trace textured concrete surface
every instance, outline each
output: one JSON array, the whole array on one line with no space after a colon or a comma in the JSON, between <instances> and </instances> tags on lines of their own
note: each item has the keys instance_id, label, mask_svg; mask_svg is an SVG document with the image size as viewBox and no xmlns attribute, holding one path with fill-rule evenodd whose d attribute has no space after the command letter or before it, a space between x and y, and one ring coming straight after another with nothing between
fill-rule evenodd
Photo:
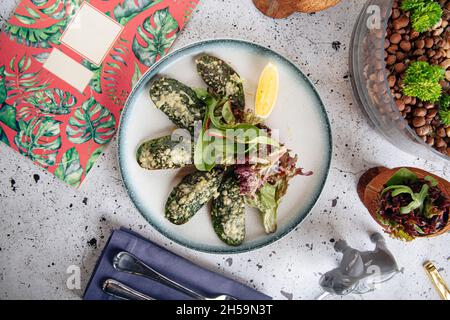
<instances>
[{"instance_id":1,"label":"textured concrete surface","mask_svg":"<svg viewBox=\"0 0 450 320\"><path fill-rule=\"evenodd\" d=\"M250 0L236 1L208 0L200 4L188 26L177 42L176 48L204 38L231 37L247 39L270 47L292 59L314 82L326 105L334 135L334 155L329 180L318 204L301 226L278 242L258 251L236 255L211 255L194 252L171 243L151 228L135 209L123 189L117 165L115 141L108 147L80 190L70 188L4 145L0 145L0 299L28 298L37 299L72 299L80 297L95 263L111 230L120 226L128 227L209 269L216 271L248 284L278 299L313 299L321 293L318 283L321 274L335 267L339 257L333 250L333 241L342 237L358 249L373 248L367 233L380 229L357 199L355 184L361 172L375 165L395 166L406 165L422 167L449 179L448 164L428 162L406 154L396 149L375 132L353 100L348 75L348 51L352 27L364 1L346 0L337 7L325 12L311 15L297 14L285 20L274 21L265 17L255 10ZM388 238L388 245L396 256L402 272L372 293L354 299L439 299L422 269L422 263L429 258L437 263L444 278L450 281L448 234L438 238L405 243ZM71 265L81 266L81 290L69 290L66 285L66 269ZM1 0L0 15L7 16L18 0Z\"/></svg>"}]
</instances>

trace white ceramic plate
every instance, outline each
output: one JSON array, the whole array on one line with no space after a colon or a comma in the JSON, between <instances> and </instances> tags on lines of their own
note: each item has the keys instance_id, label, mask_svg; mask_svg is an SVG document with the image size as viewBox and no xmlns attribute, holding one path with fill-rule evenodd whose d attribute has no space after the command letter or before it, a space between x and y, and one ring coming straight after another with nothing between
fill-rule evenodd
<instances>
[{"instance_id":1,"label":"white ceramic plate","mask_svg":"<svg viewBox=\"0 0 450 320\"><path fill-rule=\"evenodd\" d=\"M306 77L294 64L273 51L255 44L238 40L218 39L196 43L175 51L161 60L148 72L143 76L130 96L123 111L119 131L119 163L124 185L137 208L152 226L168 238L184 246L201 251L215 253L235 253L253 250L269 244L284 236L293 229L304 219L314 206L325 184L331 160L331 134L328 119L322 102L310 81ZM187 224L180 226L172 225L164 216L164 208L166 200L172 189L186 173L186 169L181 170L147 171L138 165L135 158L137 147L145 140L170 134L174 126L168 118L153 105L148 93L151 80L155 75L168 75L192 87L206 87L195 70L194 57L204 53L214 55L230 63L245 81L245 87L247 104L252 106L260 73L269 61L278 67L280 75L280 84L279 97L274 111L267 122L270 128L280 130L280 140L299 155L299 165L307 171L311 170L315 173L309 177L298 176L291 181L287 194L283 199L278 214L278 228L276 233L269 235L265 234L259 215L252 209L247 209L245 243L238 247L230 247L220 241L214 232L209 213L209 206L204 207Z\"/></svg>"}]
</instances>

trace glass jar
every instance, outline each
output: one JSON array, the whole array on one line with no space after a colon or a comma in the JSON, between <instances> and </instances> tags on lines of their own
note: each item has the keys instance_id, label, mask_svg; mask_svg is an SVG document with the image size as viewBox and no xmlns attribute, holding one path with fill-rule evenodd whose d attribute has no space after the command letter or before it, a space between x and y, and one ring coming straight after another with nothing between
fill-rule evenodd
<instances>
[{"instance_id":1,"label":"glass jar","mask_svg":"<svg viewBox=\"0 0 450 320\"><path fill-rule=\"evenodd\" d=\"M385 43L386 31L392 8L393 0L369 0L365 5L357 21L353 32L350 49L350 65L351 81L355 99L375 126L387 140L400 149L408 153L431 161L450 160L450 158L431 147L411 128L398 109L388 84L385 59Z\"/></svg>"}]
</instances>

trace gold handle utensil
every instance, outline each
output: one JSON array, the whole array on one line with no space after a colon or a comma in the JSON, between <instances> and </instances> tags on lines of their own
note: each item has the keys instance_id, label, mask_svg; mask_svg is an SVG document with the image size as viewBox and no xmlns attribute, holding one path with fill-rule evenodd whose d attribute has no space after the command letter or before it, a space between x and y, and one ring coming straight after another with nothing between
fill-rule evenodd
<instances>
[{"instance_id":1,"label":"gold handle utensil","mask_svg":"<svg viewBox=\"0 0 450 320\"><path fill-rule=\"evenodd\" d=\"M440 296L443 300L450 300L450 291L442 277L439 273L436 268L432 262L428 261L423 265L427 274L438 292Z\"/></svg>"}]
</instances>

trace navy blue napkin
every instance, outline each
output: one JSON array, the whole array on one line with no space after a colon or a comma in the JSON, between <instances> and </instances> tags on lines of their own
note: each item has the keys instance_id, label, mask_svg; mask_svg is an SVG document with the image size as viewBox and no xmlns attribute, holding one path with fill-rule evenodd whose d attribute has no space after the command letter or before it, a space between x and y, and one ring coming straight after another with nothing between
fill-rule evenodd
<instances>
[{"instance_id":1,"label":"navy blue napkin","mask_svg":"<svg viewBox=\"0 0 450 320\"><path fill-rule=\"evenodd\" d=\"M187 300L192 299L184 294L146 278L116 271L112 265L113 258L119 251L126 251L136 256L147 264L166 276L197 292L207 295L229 294L241 300L267 300L271 298L251 288L216 273L207 270L155 244L135 233L124 229L114 230L103 251L84 294L84 300L109 300L114 298L102 292L102 284L107 279L114 279L127 285L158 300Z\"/></svg>"}]
</instances>

